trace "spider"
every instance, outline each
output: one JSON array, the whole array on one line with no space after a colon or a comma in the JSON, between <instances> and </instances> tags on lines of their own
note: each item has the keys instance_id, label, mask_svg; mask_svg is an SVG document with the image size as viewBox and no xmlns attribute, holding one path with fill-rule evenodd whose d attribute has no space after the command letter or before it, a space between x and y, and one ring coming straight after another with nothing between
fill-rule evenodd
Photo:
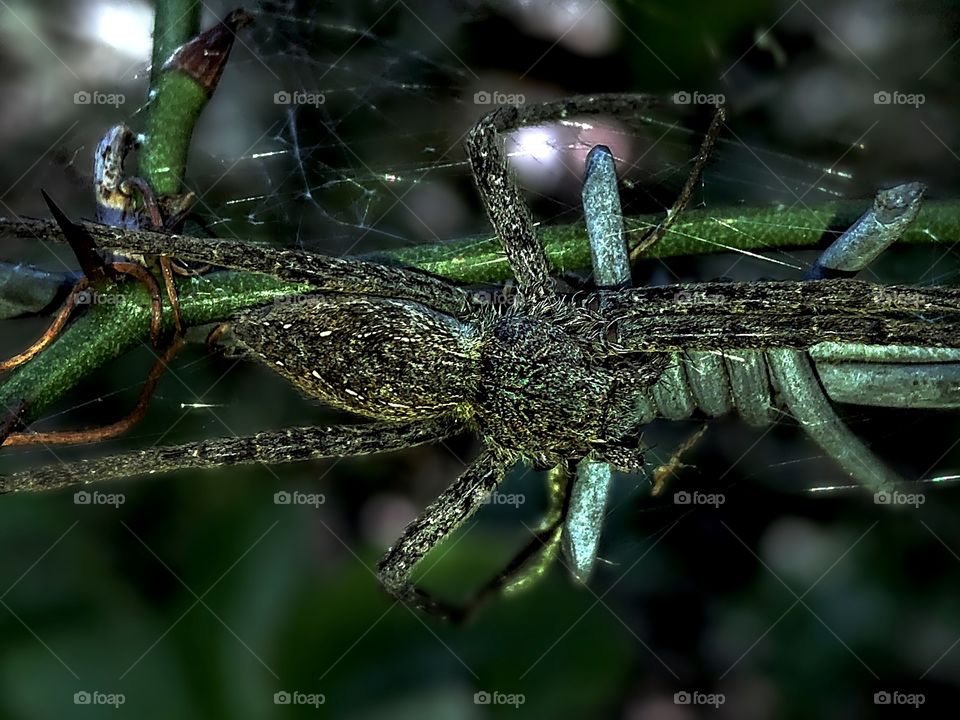
<instances>
[{"instance_id":1,"label":"spider","mask_svg":"<svg viewBox=\"0 0 960 720\"><path fill-rule=\"evenodd\" d=\"M644 469L641 428L679 392L678 354L696 353L700 364L735 353L758 355L731 384L751 374L769 374L790 408L806 417L830 404L811 387L804 351L821 341L957 348L960 335L960 290L937 287L882 287L832 276L860 269L895 239L916 213L923 187L913 183L879 194L874 210L825 252L808 282L713 283L632 289L612 158L603 146L590 152L584 194L599 290L560 292L555 285L531 215L509 170L501 135L524 125L584 115L636 116L659 102L647 95L593 95L522 107L501 107L481 119L467 135L466 148L480 197L516 278L516 296L510 305L477 303L469 290L414 270L296 251L277 251L226 240L120 233L99 247L137 254L161 255L308 282L317 290L302 300L244 311L230 321L231 340L315 399L370 420L362 424L302 427L142 450L0 477L0 492L43 489L174 470L258 462L278 463L400 450L471 430L482 439L483 449L462 474L410 524L378 564L378 578L391 595L424 611L461 621L488 595L537 577L563 546L576 576L584 581L593 565L611 467L634 473ZM528 545L466 605L436 598L412 581L417 564L479 509L516 462L549 470L550 505L546 517ZM847 470L872 487L886 488L893 479L859 467L866 456L856 448ZM730 397L739 403L761 384L755 377ZM700 384L701 405L728 409L731 401L703 402L709 394ZM683 191L674 210L682 209L690 193ZM663 234L675 211L650 237ZM834 452L842 461L851 451Z\"/></svg>"}]
</instances>

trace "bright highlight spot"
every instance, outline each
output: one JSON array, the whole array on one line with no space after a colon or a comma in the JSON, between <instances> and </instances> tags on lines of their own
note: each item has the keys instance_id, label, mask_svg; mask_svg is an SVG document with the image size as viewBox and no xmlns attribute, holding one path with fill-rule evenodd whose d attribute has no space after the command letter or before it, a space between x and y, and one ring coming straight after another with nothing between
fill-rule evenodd
<instances>
[{"instance_id":1,"label":"bright highlight spot","mask_svg":"<svg viewBox=\"0 0 960 720\"><path fill-rule=\"evenodd\" d=\"M141 3L116 3L104 2L93 7L87 31L93 39L109 46L135 59L149 59L151 54L152 40L153 12L148 5Z\"/></svg>"}]
</instances>

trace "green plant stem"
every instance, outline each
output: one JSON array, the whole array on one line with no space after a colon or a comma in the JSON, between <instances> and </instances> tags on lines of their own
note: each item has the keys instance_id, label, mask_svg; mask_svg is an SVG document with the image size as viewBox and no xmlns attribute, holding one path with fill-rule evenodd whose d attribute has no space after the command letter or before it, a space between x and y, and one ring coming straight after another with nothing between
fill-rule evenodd
<instances>
[{"instance_id":1,"label":"green plant stem","mask_svg":"<svg viewBox=\"0 0 960 720\"><path fill-rule=\"evenodd\" d=\"M157 195L171 195L179 193L183 182L189 149L194 127L207 100L207 92L191 78L177 72L163 72L151 90L152 94L146 122L145 139L139 159L139 170Z\"/></svg>"},{"instance_id":2,"label":"green plant stem","mask_svg":"<svg viewBox=\"0 0 960 720\"><path fill-rule=\"evenodd\" d=\"M758 253L775 249L813 248L834 239L860 217L869 206L870 200L857 201L840 201L811 207L777 208L715 208L686 211L662 240L644 255L645 259L734 251ZM511 275L509 266L496 237L489 236L455 240L372 253L364 257L415 267L464 283L478 283L507 280ZM960 201L926 201L917 219L904 236L901 242L916 243L953 243L960 237ZM590 267L591 260L585 227L579 224L542 227L539 231L554 272ZM662 220L661 214L625 218L627 237L640 238L654 225Z\"/></svg>"},{"instance_id":3,"label":"green plant stem","mask_svg":"<svg viewBox=\"0 0 960 720\"><path fill-rule=\"evenodd\" d=\"M96 297L102 299L74 322L46 349L32 360L13 371L0 386L0 409L14 408L23 400L28 404L27 418L35 418L90 372L148 340L151 317L151 299L141 283L126 282L97 289ZM182 280L178 285L182 318L189 327L223 321L239 310L265 304L286 296L310 291L308 286L280 281L266 275L225 271ZM164 330L169 332L173 324L172 313L168 302L164 307Z\"/></svg>"},{"instance_id":4,"label":"green plant stem","mask_svg":"<svg viewBox=\"0 0 960 720\"><path fill-rule=\"evenodd\" d=\"M176 49L197 34L199 30L201 5L199 0L158 0L156 4L153 34L153 48L151 72L151 87L153 87L163 65Z\"/></svg>"},{"instance_id":5,"label":"green plant stem","mask_svg":"<svg viewBox=\"0 0 960 720\"><path fill-rule=\"evenodd\" d=\"M199 33L200 3L196 0L158 0L155 13L153 61L143 147L139 160L140 173L157 195L173 195L181 191L194 126L209 97L208 91L196 80L181 72L165 67L166 62L178 48Z\"/></svg>"}]
</instances>

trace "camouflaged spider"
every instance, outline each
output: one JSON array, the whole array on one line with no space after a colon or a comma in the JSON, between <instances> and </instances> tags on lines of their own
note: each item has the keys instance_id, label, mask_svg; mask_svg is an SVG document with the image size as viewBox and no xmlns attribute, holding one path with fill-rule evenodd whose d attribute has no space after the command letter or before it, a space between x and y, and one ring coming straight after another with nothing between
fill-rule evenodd
<instances>
[{"instance_id":1,"label":"camouflaged spider","mask_svg":"<svg viewBox=\"0 0 960 720\"><path fill-rule=\"evenodd\" d=\"M788 366L796 353L824 340L955 348L960 334L960 291L947 288L881 288L846 279L809 282L721 283L561 294L555 290L531 215L510 172L499 136L519 126L585 114L635 115L659 102L650 96L599 95L556 101L526 108L504 107L482 118L468 135L466 146L480 195L516 277L517 294L510 306L477 304L470 292L422 272L296 251L275 251L233 241L118 234L117 241L99 246L142 254L161 254L311 283L318 292L301 300L238 313L229 330L238 344L314 398L375 422L329 427L303 427L139 451L0 477L0 492L39 489L188 468L259 462L269 463L349 456L401 449L472 430L482 438L485 447L464 473L412 522L377 566L381 582L393 596L430 612L459 620L476 602L462 608L435 599L411 582L417 564L479 509L515 462L551 469L551 509L534 538L506 568L481 589L478 599L536 572L557 555L563 533L575 575L584 579L593 563L604 498L603 466L638 472L644 464L638 433L649 418L641 400L667 372L677 352L749 348L782 350ZM610 285L629 284L629 266L610 219L619 220L619 204L593 228L595 267ZM588 161L607 168L606 201L617 194L611 159L601 151ZM896 218L917 207L919 185L899 195ZM716 299L702 307L677 301L678 294L691 291ZM607 247L620 258L601 262L604 231L616 236ZM891 239L873 234L873 252ZM579 526L571 532L567 518L575 516Z\"/></svg>"}]
</instances>

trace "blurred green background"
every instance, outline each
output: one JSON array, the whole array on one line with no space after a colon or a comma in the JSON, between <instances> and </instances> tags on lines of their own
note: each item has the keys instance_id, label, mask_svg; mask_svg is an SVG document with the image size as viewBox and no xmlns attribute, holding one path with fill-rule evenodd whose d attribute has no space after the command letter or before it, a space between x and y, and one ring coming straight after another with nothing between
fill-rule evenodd
<instances>
[{"instance_id":1,"label":"blurred green background","mask_svg":"<svg viewBox=\"0 0 960 720\"><path fill-rule=\"evenodd\" d=\"M451 628L391 602L376 583L372 567L410 519L457 476L478 448L472 438L375 458L189 473L104 486L122 505L78 505L73 492L0 498L0 717L355 718L866 718L898 713L943 717L960 699L960 495L946 483L903 489L925 494L923 507L890 512L856 490L809 494L809 488L846 484L841 472L786 418L769 432L754 431L732 418L714 423L664 498L650 498L647 477L620 477L602 549L604 560L589 588L576 588L559 566L528 593L494 602L467 628ZM957 197L960 174L957 93L960 13L954 3L754 0L731 4L672 2L288 2L249 4L257 24L243 35L196 133L187 184L202 196L199 208L217 234L342 254L487 231L460 148L462 135L488 107L475 101L476 92L523 94L527 102L593 91L723 93L730 108L729 126L695 201L700 205L817 203L838 195L869 198L878 185L909 179L925 180L936 197ZM148 4L93 0L5 4L0 11L2 214L46 215L37 189L44 187L74 216L93 217L90 170L96 141L115 121L142 122L153 10ZM140 446L344 419L304 398L263 367L189 348L164 379L146 420L122 439L80 449L3 450L2 470ZM497 570L528 537L544 504L542 475L517 468L504 489L525 502L490 508L439 552L424 581L436 590L462 597ZM663 210L682 183L710 109L693 107L648 136L608 125L622 163L627 211ZM959 414L843 408L852 426L909 479L957 474ZM584 138L530 136L514 150L538 220L574 222ZM144 347L86 380L36 427L82 427L116 419L131 407L154 356ZM692 258L638 268L640 280L794 277L813 254L779 252L776 264L744 256ZM952 244L891 251L871 269L871 280L956 284L960 253ZM5 240L0 257L58 269L72 260L63 249ZM645 438L660 461L701 423L655 423ZM2 323L0 355L11 355L39 335L47 321L37 318ZM725 493L722 508L691 508L671 502L678 489ZM923 693L922 708L877 704L875 693ZM117 106L76 105L75 92L123 93ZM275 504L278 490L323 496L316 506ZM876 104L876 92L923 94L921 105ZM275 92L321 93L317 105L276 104ZM204 7L204 28L233 6L217 2Z\"/></svg>"}]
</instances>

